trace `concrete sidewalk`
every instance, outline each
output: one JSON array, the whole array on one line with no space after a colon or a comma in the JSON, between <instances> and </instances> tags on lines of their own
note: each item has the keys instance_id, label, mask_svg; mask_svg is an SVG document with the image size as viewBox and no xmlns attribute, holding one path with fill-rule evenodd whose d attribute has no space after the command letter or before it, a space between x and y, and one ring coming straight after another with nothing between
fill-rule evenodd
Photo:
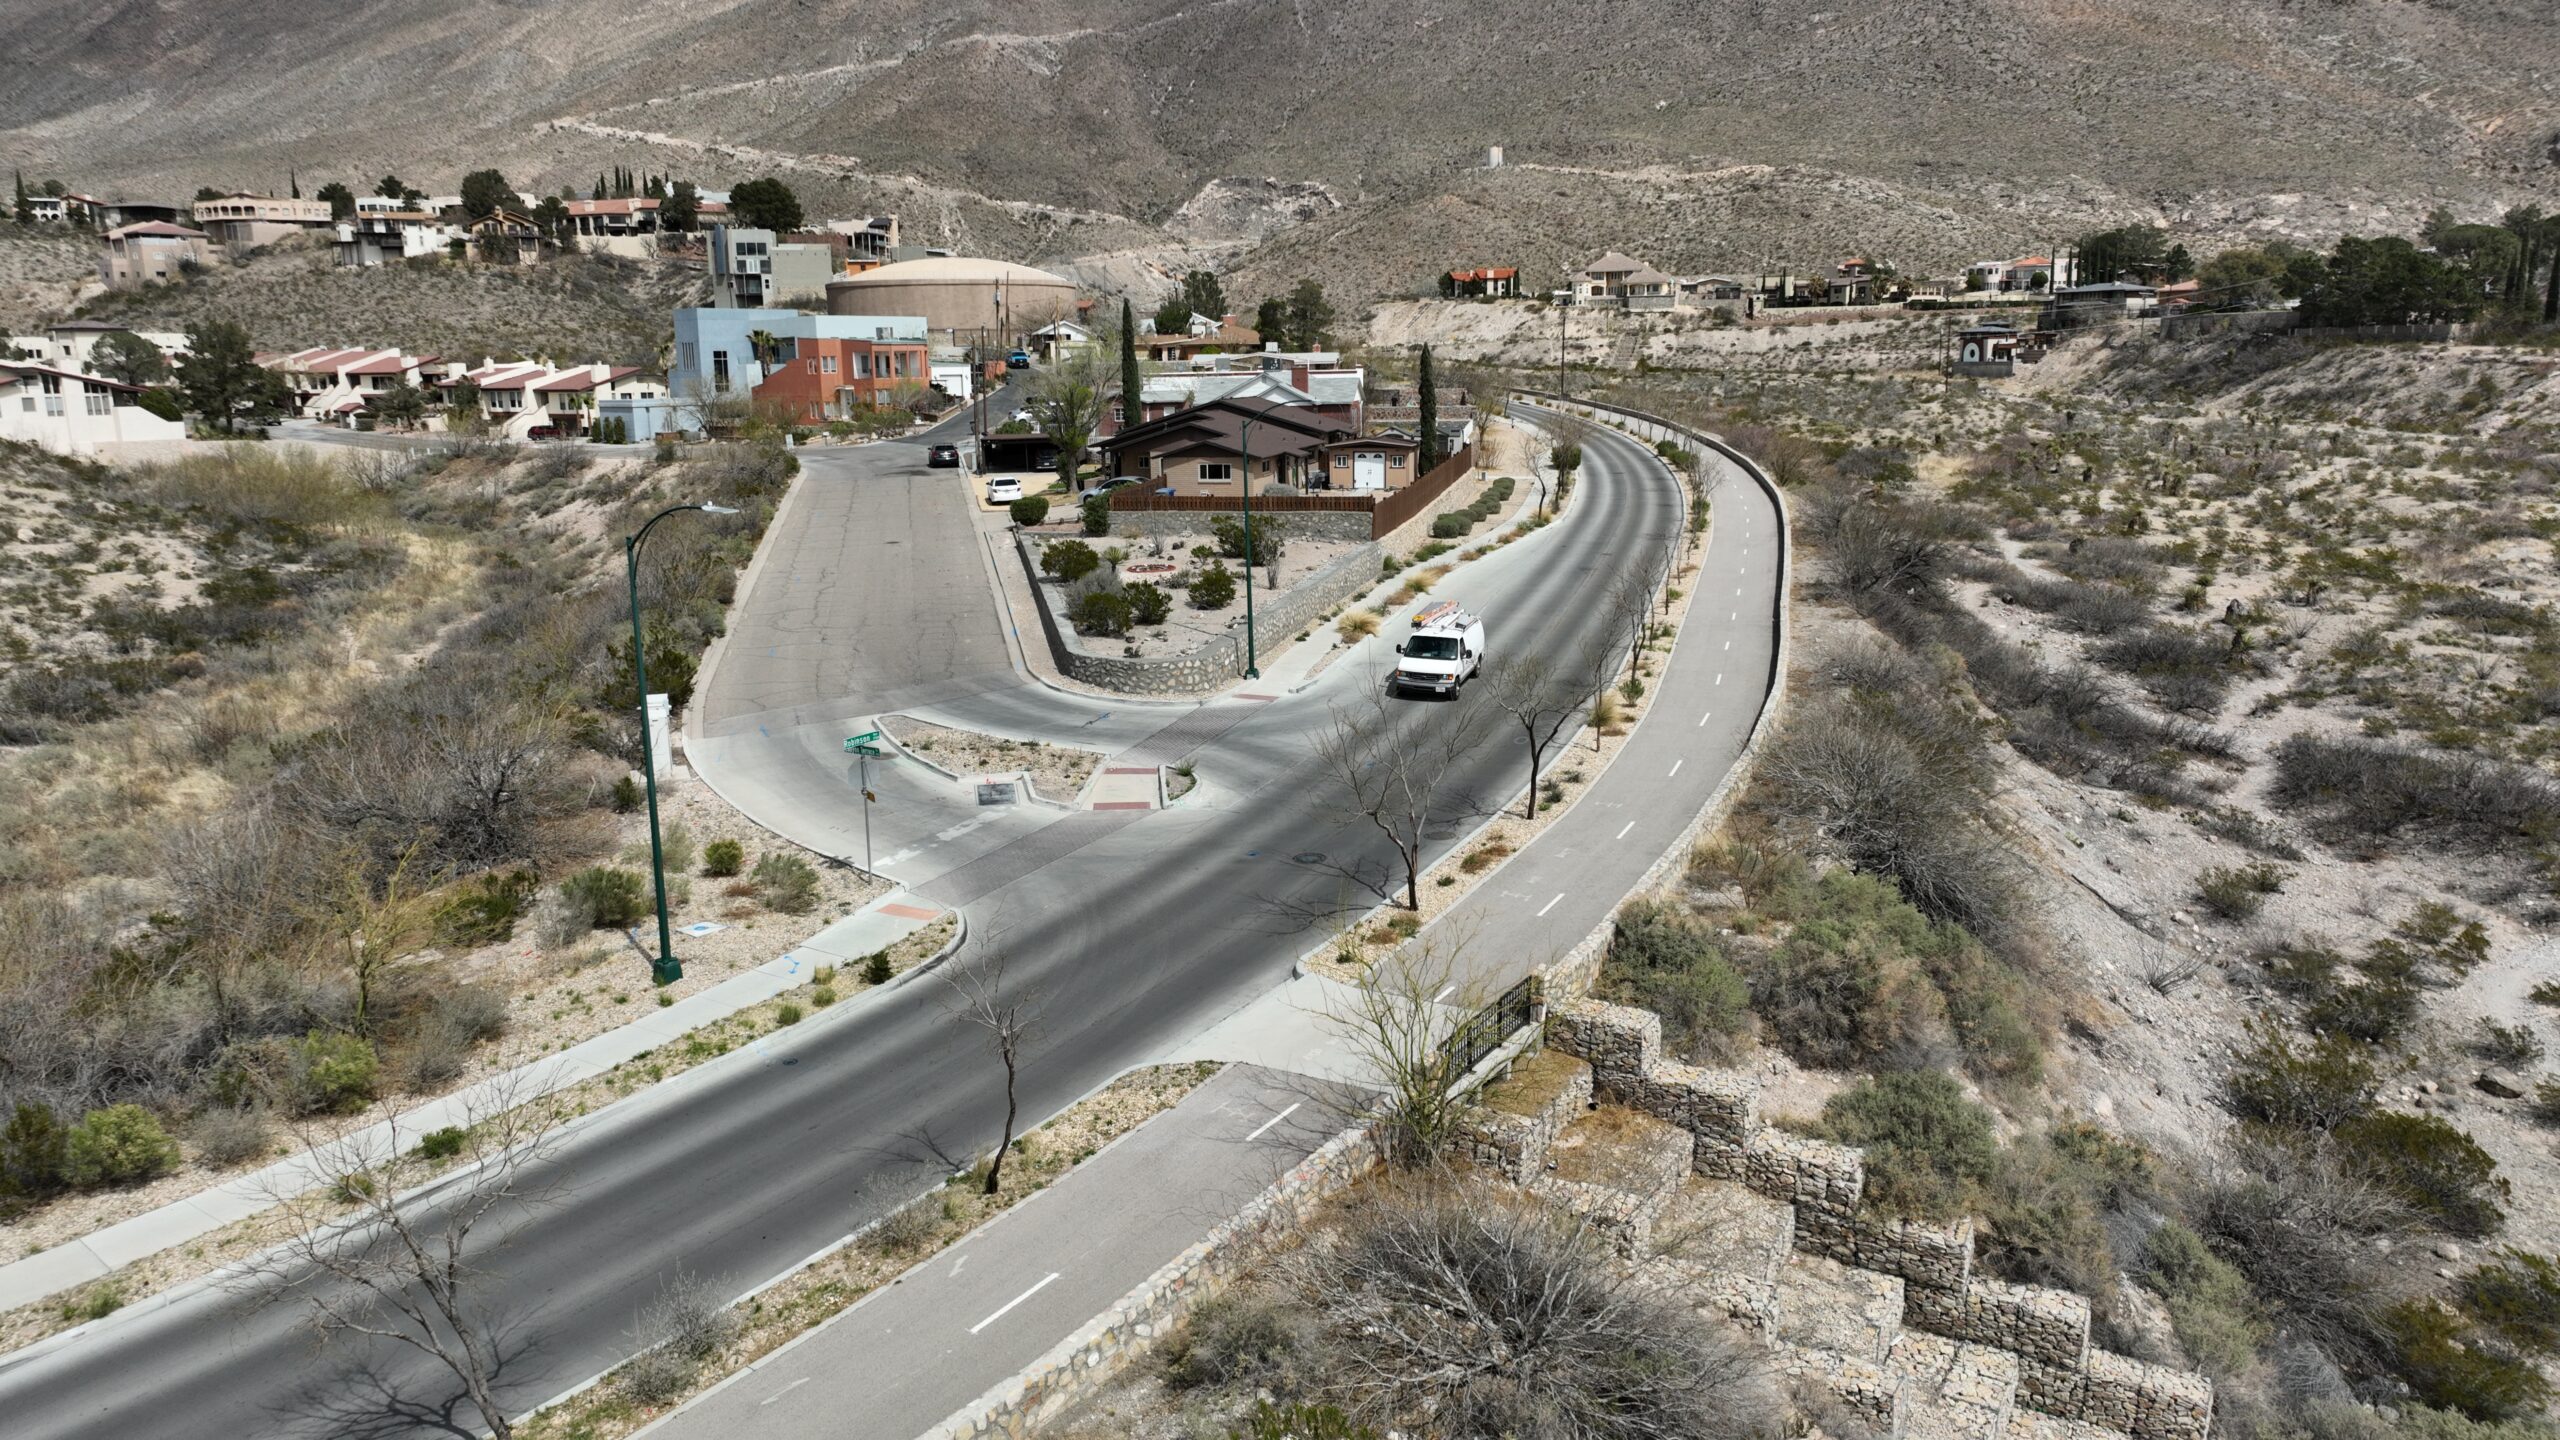
<instances>
[{"instance_id":1,"label":"concrete sidewalk","mask_svg":"<svg viewBox=\"0 0 2560 1440\"><path fill-rule=\"evenodd\" d=\"M395 1140L450 1126L467 1126L493 1103L528 1101L587 1080L702 1027L804 984L818 965L849 963L882 950L947 912L898 889L828 926L811 939L758 967L567 1049L425 1103L397 1118L351 1133L342 1143L370 1153ZM298 1194L328 1179L313 1152L306 1151L127 1220L0 1267L0 1309L9 1309L106 1276L120 1267L190 1241L271 1207L279 1196Z\"/></svg>"},{"instance_id":2,"label":"concrete sidewalk","mask_svg":"<svg viewBox=\"0 0 2560 1440\"><path fill-rule=\"evenodd\" d=\"M858 1435L894 1440L920 1435L1018 1373L1238 1211L1347 1123L1315 1081L1234 1065L1034 1196L825 1323L639 1433L653 1440L799 1440Z\"/></svg>"}]
</instances>

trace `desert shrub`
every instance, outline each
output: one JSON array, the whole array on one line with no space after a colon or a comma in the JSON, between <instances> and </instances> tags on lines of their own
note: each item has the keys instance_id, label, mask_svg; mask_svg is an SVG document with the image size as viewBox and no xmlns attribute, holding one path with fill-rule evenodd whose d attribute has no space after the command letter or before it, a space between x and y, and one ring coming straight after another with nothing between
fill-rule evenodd
<instances>
[{"instance_id":1,"label":"desert shrub","mask_svg":"<svg viewBox=\"0 0 2560 1440\"><path fill-rule=\"evenodd\" d=\"M2493 1260L2475 1266L2455 1280L2453 1300L2466 1316L2519 1351L2540 1356L2560 1355L2560 1266L2547 1257L2508 1247Z\"/></svg>"},{"instance_id":2,"label":"desert shrub","mask_svg":"<svg viewBox=\"0 0 2560 1440\"><path fill-rule=\"evenodd\" d=\"M2530 1027L2502 1025L2486 1017L2479 1017L2469 1042L2475 1054L2495 1065L2519 1067L2537 1064L2545 1055L2544 1045Z\"/></svg>"},{"instance_id":3,"label":"desert shrub","mask_svg":"<svg viewBox=\"0 0 2560 1440\"><path fill-rule=\"evenodd\" d=\"M1287 528L1286 520L1275 514L1266 514L1255 517L1252 528L1253 554L1247 558L1245 542L1245 528L1241 516L1219 514L1212 516L1211 527L1218 554L1225 559L1245 560L1248 565L1266 565L1274 563L1284 550Z\"/></svg>"},{"instance_id":4,"label":"desert shrub","mask_svg":"<svg viewBox=\"0 0 2560 1440\"><path fill-rule=\"evenodd\" d=\"M1079 539L1052 541L1043 548L1040 563L1042 572L1055 577L1063 583L1072 584L1095 572L1101 565L1099 554Z\"/></svg>"},{"instance_id":5,"label":"desert shrub","mask_svg":"<svg viewBox=\"0 0 2560 1440\"><path fill-rule=\"evenodd\" d=\"M2339 981L2322 990L2306 1009L2305 1022L2317 1032L2336 1032L2377 1047L2396 1044L2420 1018L2421 993L2416 985L2401 976L2388 975L2354 982Z\"/></svg>"},{"instance_id":6,"label":"desert shrub","mask_svg":"<svg viewBox=\"0 0 2560 1440\"><path fill-rule=\"evenodd\" d=\"M2384 1321L2389 1349L2389 1368L2422 1403L2491 1422L2537 1416L2552 1397L2551 1385L2531 1362L2490 1341L2434 1300L2418 1299L2392 1306Z\"/></svg>"},{"instance_id":7,"label":"desert shrub","mask_svg":"<svg viewBox=\"0 0 2560 1440\"><path fill-rule=\"evenodd\" d=\"M380 1062L372 1044L362 1037L339 1032L313 1031L294 1045L290 1075L291 1093L296 1107L306 1113L345 1112L360 1109L373 1098Z\"/></svg>"},{"instance_id":8,"label":"desert shrub","mask_svg":"<svg viewBox=\"0 0 2560 1440\"><path fill-rule=\"evenodd\" d=\"M2295 1144L2273 1144L2243 1131L2232 1148L2230 1166L2209 1180L2198 1197L2190 1223L2215 1254L2240 1270L2269 1309L2269 1320L2350 1365L2379 1363L2383 1352L2381 1314L2405 1289L2406 1256L2392 1252L2416 1233L2406 1206L2387 1190L2343 1169L2318 1150Z\"/></svg>"},{"instance_id":9,"label":"desert shrub","mask_svg":"<svg viewBox=\"0 0 2560 1440\"><path fill-rule=\"evenodd\" d=\"M1976 1251L1982 1262L2007 1280L2067 1288L2101 1301L2113 1289L2118 1268L2108 1227L2108 1188L2101 1176L2070 1153L2042 1138L2030 1136L2000 1151L1977 1203L1988 1230L1976 1232Z\"/></svg>"},{"instance_id":10,"label":"desert shrub","mask_svg":"<svg viewBox=\"0 0 2560 1440\"><path fill-rule=\"evenodd\" d=\"M1209 610L1220 609L1233 602L1236 594L1236 582L1234 574L1226 569L1222 563L1213 561L1208 568L1197 573L1192 579L1188 590L1190 601L1194 608Z\"/></svg>"},{"instance_id":11,"label":"desert shrub","mask_svg":"<svg viewBox=\"0 0 2560 1440\"><path fill-rule=\"evenodd\" d=\"M1709 928L1671 904L1642 898L1620 907L1608 957L1613 985L1628 1001L1661 1016L1666 1047L1678 1058L1695 1061L1721 1057L1730 1038L1746 1030L1750 1022L1748 984L1714 940Z\"/></svg>"},{"instance_id":12,"label":"desert shrub","mask_svg":"<svg viewBox=\"0 0 2560 1440\"><path fill-rule=\"evenodd\" d=\"M2161 1296L2183 1348L2212 1375L2226 1376L2247 1368L2270 1333L2255 1295L2241 1271L2212 1252L2199 1235L2174 1219L2158 1225L2144 1241L2142 1279Z\"/></svg>"},{"instance_id":13,"label":"desert shrub","mask_svg":"<svg viewBox=\"0 0 2560 1440\"><path fill-rule=\"evenodd\" d=\"M1829 1068L1865 1069L1884 1064L1927 1064L1947 1036L1943 999L1909 955L1885 935L1825 919L1804 920L1775 950L1752 965L1749 976L1753 1005L1779 1044L1802 1063Z\"/></svg>"},{"instance_id":14,"label":"desert shrub","mask_svg":"<svg viewBox=\"0 0 2560 1440\"><path fill-rule=\"evenodd\" d=\"M734 839L724 838L711 841L702 848L702 874L715 878L733 877L740 873L744 863L744 849L742 843Z\"/></svg>"},{"instance_id":15,"label":"desert shrub","mask_svg":"<svg viewBox=\"0 0 2560 1440\"><path fill-rule=\"evenodd\" d=\"M835 988L831 984L821 983L813 986L810 999L812 1008L825 1008L835 1003L839 997Z\"/></svg>"},{"instance_id":16,"label":"desert shrub","mask_svg":"<svg viewBox=\"0 0 2560 1440\"><path fill-rule=\"evenodd\" d=\"M1083 534L1090 537L1104 537L1110 533L1111 522L1109 496L1102 494L1094 494L1085 498L1079 505L1079 517Z\"/></svg>"},{"instance_id":17,"label":"desert shrub","mask_svg":"<svg viewBox=\"0 0 2560 1440\"><path fill-rule=\"evenodd\" d=\"M2467 1134L2438 1116L2379 1111L2357 1116L2338 1125L2332 1133L2341 1148L2342 1163L2391 1191L2423 1219L2448 1233L2475 1239L2495 1234L2505 1221L2502 1205L2511 1192L2507 1181L2497 1176L2495 1160Z\"/></svg>"},{"instance_id":18,"label":"desert shrub","mask_svg":"<svg viewBox=\"0 0 2560 1440\"><path fill-rule=\"evenodd\" d=\"M1165 1381L1178 1390L1211 1385L1261 1388L1290 1393L1322 1380L1321 1368L1313 1374L1302 1368L1302 1357L1325 1352L1326 1340L1306 1315L1276 1297L1251 1291L1214 1296L1196 1308L1184 1333L1167 1350L1164 1365Z\"/></svg>"},{"instance_id":19,"label":"desert shrub","mask_svg":"<svg viewBox=\"0 0 2560 1440\"><path fill-rule=\"evenodd\" d=\"M2293 1129L2325 1131L2372 1110L2378 1082L2369 1046L2346 1035L2332 1034L2303 1041L2271 1025L2259 1027L2256 1046L2236 1062L2226 1078L2226 1091L2233 1106L2243 1117Z\"/></svg>"},{"instance_id":20,"label":"desert shrub","mask_svg":"<svg viewBox=\"0 0 2560 1440\"><path fill-rule=\"evenodd\" d=\"M1156 626L1165 623L1169 616L1171 601L1161 588L1150 582L1139 582L1125 587L1122 593L1127 602L1130 618L1133 623L1142 626Z\"/></svg>"},{"instance_id":21,"label":"desert shrub","mask_svg":"<svg viewBox=\"0 0 2560 1440\"><path fill-rule=\"evenodd\" d=\"M1230 1432L1230 1440L1381 1440L1380 1430L1353 1421L1338 1408L1319 1404L1276 1406L1267 1400L1257 1400L1254 1410L1245 1417L1241 1428Z\"/></svg>"},{"instance_id":22,"label":"desert shrub","mask_svg":"<svg viewBox=\"0 0 2560 1440\"><path fill-rule=\"evenodd\" d=\"M1094 590L1076 599L1068 608L1068 617L1076 632L1086 635L1119 637L1126 635L1130 629L1133 606L1122 593L1106 590Z\"/></svg>"},{"instance_id":23,"label":"desert shrub","mask_svg":"<svg viewBox=\"0 0 2560 1440\"><path fill-rule=\"evenodd\" d=\"M1017 526L1033 527L1044 523L1050 510L1050 502L1045 496L1029 495L1012 501L1008 507L1010 520Z\"/></svg>"},{"instance_id":24,"label":"desert shrub","mask_svg":"<svg viewBox=\"0 0 2560 1440\"><path fill-rule=\"evenodd\" d=\"M666 1405L693 1387L706 1365L734 1342L741 1326L737 1316L719 1302L704 1282L684 1277L669 1285L641 1315L637 1336L641 1351L614 1373L617 1388L636 1405Z\"/></svg>"},{"instance_id":25,"label":"desert shrub","mask_svg":"<svg viewBox=\"0 0 2560 1440\"><path fill-rule=\"evenodd\" d=\"M761 900L768 908L787 914L803 914L814 908L818 898L818 878L813 866L797 856L777 852L766 854L758 860L750 876Z\"/></svg>"},{"instance_id":26,"label":"desert shrub","mask_svg":"<svg viewBox=\"0 0 2560 1440\"><path fill-rule=\"evenodd\" d=\"M575 872L560 883L559 892L574 921L585 929L626 927L637 922L650 908L645 879L637 872L613 866L597 865Z\"/></svg>"},{"instance_id":27,"label":"desert shrub","mask_svg":"<svg viewBox=\"0 0 2560 1440\"><path fill-rule=\"evenodd\" d=\"M2409 828L2436 829L2458 836L2488 840L2521 838L2538 841L2560 832L2560 782L2528 768L2468 755L2443 755L2396 744L2360 739L2319 737L2306 732L2289 737L2274 748L2275 775L2268 794L2277 805L2321 813L2336 829L2355 836L2388 837Z\"/></svg>"},{"instance_id":28,"label":"desert shrub","mask_svg":"<svg viewBox=\"0 0 2560 1440\"><path fill-rule=\"evenodd\" d=\"M865 1242L876 1251L891 1256L907 1255L923 1249L939 1235L943 1218L938 1197L930 1197L906 1204L881 1217L866 1234Z\"/></svg>"},{"instance_id":29,"label":"desert shrub","mask_svg":"<svg viewBox=\"0 0 2560 1440\"><path fill-rule=\"evenodd\" d=\"M492 871L466 878L452 888L438 917L438 936L447 946L474 947L495 943L511 937L516 922L528 911L539 889L539 878L529 869L518 868L502 872Z\"/></svg>"},{"instance_id":30,"label":"desert shrub","mask_svg":"<svg viewBox=\"0 0 2560 1440\"><path fill-rule=\"evenodd\" d=\"M617 814L627 815L637 812L644 802L643 790L637 777L626 774L616 779L609 792L609 806Z\"/></svg>"},{"instance_id":31,"label":"desert shrub","mask_svg":"<svg viewBox=\"0 0 2560 1440\"><path fill-rule=\"evenodd\" d=\"M64 1151L64 1175L74 1186L93 1188L137 1183L176 1171L182 1159L179 1147L150 1112L135 1104L121 1103L90 1111L67 1133Z\"/></svg>"},{"instance_id":32,"label":"desert shrub","mask_svg":"<svg viewBox=\"0 0 2560 1440\"><path fill-rule=\"evenodd\" d=\"M862 976L866 983L874 985L885 984L892 978L892 963L886 950L875 952L864 958Z\"/></svg>"},{"instance_id":33,"label":"desert shrub","mask_svg":"<svg viewBox=\"0 0 2560 1440\"><path fill-rule=\"evenodd\" d=\"M2198 895L2205 907L2223 919L2237 921L2253 918L2262 909L2265 896L2280 892L2288 874L2279 867L2263 862L2253 862L2238 866L2206 869L2198 878Z\"/></svg>"},{"instance_id":34,"label":"desert shrub","mask_svg":"<svg viewBox=\"0 0 2560 1440\"><path fill-rule=\"evenodd\" d=\"M218 1106L201 1113L189 1127L188 1134L203 1162L216 1168L227 1168L268 1157L273 1152L273 1130L265 1111L254 1108L237 1109Z\"/></svg>"},{"instance_id":35,"label":"desert shrub","mask_svg":"<svg viewBox=\"0 0 2560 1440\"><path fill-rule=\"evenodd\" d=\"M2171 709L2207 711L2219 709L2230 680L2229 652L2226 643L2210 636L2174 627L2157 625L2131 631L2091 650L2091 656L2100 663L2132 675L2156 699Z\"/></svg>"},{"instance_id":36,"label":"desert shrub","mask_svg":"<svg viewBox=\"0 0 2560 1440\"><path fill-rule=\"evenodd\" d=\"M805 1018L805 1013L801 1006L792 1002L784 1002L776 1008L775 1020L776 1026L788 1026L795 1025Z\"/></svg>"},{"instance_id":37,"label":"desert shrub","mask_svg":"<svg viewBox=\"0 0 2560 1440\"><path fill-rule=\"evenodd\" d=\"M463 1127L447 1126L425 1133L420 1139L415 1151L419 1157L431 1161L452 1159L462 1153L468 1141L468 1133Z\"/></svg>"},{"instance_id":38,"label":"desert shrub","mask_svg":"<svg viewBox=\"0 0 2560 1440\"><path fill-rule=\"evenodd\" d=\"M67 1184L67 1134L51 1107L41 1102L22 1101L15 1105L8 1125L0 1131L0 1198L13 1196L42 1197Z\"/></svg>"},{"instance_id":39,"label":"desert shrub","mask_svg":"<svg viewBox=\"0 0 2560 1440\"><path fill-rule=\"evenodd\" d=\"M1429 528L1430 535L1435 539L1452 539L1463 537L1472 528L1473 518L1462 512L1444 512L1435 516Z\"/></svg>"},{"instance_id":40,"label":"desert shrub","mask_svg":"<svg viewBox=\"0 0 2560 1440\"><path fill-rule=\"evenodd\" d=\"M1967 1097L1953 1078L1933 1070L1869 1076L1825 1102L1820 1128L1827 1138L1862 1147L1866 1154L1864 1200L1894 1215L1934 1219L1952 1216L1968 1204L1977 1187L1990 1177L1997 1152L1989 1112Z\"/></svg>"}]
</instances>

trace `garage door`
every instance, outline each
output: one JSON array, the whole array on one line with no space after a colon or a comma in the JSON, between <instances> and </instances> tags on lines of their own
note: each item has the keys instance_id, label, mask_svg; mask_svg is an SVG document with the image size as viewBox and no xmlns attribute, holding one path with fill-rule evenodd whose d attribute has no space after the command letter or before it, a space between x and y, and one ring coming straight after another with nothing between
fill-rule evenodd
<instances>
[{"instance_id":1,"label":"garage door","mask_svg":"<svg viewBox=\"0 0 2560 1440\"><path fill-rule=\"evenodd\" d=\"M1386 460L1383 452L1363 452L1355 454L1353 472L1354 490L1373 491L1386 489Z\"/></svg>"}]
</instances>

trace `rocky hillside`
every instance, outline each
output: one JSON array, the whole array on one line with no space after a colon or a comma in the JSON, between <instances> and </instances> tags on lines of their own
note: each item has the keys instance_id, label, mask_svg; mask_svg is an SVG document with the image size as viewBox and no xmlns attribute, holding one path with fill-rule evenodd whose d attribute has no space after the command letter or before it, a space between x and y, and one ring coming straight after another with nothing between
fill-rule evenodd
<instances>
[{"instance_id":1,"label":"rocky hillside","mask_svg":"<svg viewBox=\"0 0 2560 1440\"><path fill-rule=\"evenodd\" d=\"M779 172L829 210L898 209L918 237L1024 258L1111 257L1096 268L1131 284L1202 254L1242 258L1249 281L1343 267L1337 290L1359 298L1407 292L1440 263L1516 258L1542 270L1607 243L1662 250L1663 264L1815 263L1851 246L1940 267L2104 222L2156 218L2207 238L2410 224L2434 202L2474 214L2560 193L2548 18L2523 0L2436 0L2432 3L2161 0L2139 19L2060 0L1853 0L1831 7L1474 4L1405 6L1157 0L735 0L717 7L590 0L501 8L435 0L398 10L268 16L202 0L116 0L99 9L32 0L21 43L0 67L0 137L15 162L95 188L166 192L388 170L440 188L479 164L542 187L585 183L606 164L681 170L712 184ZM1517 170L1477 170L1498 143Z\"/></svg>"}]
</instances>

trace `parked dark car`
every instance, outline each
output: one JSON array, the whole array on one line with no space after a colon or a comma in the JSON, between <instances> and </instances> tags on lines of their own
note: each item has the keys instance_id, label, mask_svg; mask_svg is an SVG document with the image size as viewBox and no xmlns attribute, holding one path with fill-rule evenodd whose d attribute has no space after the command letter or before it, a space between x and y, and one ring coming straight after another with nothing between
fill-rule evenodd
<instances>
[{"instance_id":1,"label":"parked dark car","mask_svg":"<svg viewBox=\"0 0 2560 1440\"><path fill-rule=\"evenodd\" d=\"M956 468L960 463L958 448L951 444L937 444L930 447L928 453L928 466L934 468Z\"/></svg>"}]
</instances>

